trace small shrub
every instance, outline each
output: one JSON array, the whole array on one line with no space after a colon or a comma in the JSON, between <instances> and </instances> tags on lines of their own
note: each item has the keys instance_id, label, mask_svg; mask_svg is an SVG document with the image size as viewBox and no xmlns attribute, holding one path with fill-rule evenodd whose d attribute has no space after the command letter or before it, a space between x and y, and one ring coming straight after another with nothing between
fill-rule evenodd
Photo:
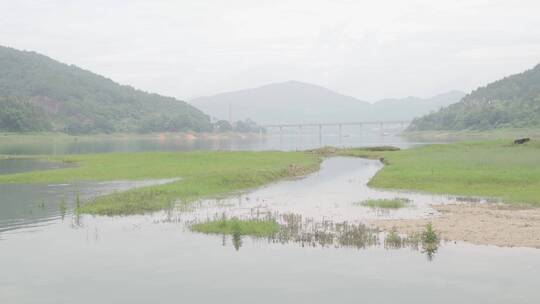
<instances>
[{"instance_id":1,"label":"small shrub","mask_svg":"<svg viewBox=\"0 0 540 304\"><path fill-rule=\"evenodd\" d=\"M428 223L423 233L422 234L422 239L423 243L428 244L434 244L438 243L439 239L437 234L432 225L432 223Z\"/></svg>"}]
</instances>

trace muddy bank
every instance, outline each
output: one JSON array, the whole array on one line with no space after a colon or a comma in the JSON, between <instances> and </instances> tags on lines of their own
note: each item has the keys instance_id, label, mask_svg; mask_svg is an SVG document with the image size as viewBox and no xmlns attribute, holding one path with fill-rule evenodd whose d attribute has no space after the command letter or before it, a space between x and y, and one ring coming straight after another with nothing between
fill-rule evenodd
<instances>
[{"instance_id":1,"label":"muddy bank","mask_svg":"<svg viewBox=\"0 0 540 304\"><path fill-rule=\"evenodd\" d=\"M470 203L464 204L432 205L433 208L440 212L440 216L430 218L418 219L390 220L373 220L369 223L387 232L395 226L399 233L409 234L422 231L427 223L431 222L444 240L457 241L464 241L475 244L484 245L492 245L508 247L527 247L540 248L540 208L517 207L497 204L479 204Z\"/></svg>"}]
</instances>

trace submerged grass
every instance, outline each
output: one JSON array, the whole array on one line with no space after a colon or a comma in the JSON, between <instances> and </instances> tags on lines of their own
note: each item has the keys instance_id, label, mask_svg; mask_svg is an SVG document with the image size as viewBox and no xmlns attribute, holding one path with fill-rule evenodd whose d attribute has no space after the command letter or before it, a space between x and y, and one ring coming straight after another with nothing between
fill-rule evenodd
<instances>
[{"instance_id":1,"label":"submerged grass","mask_svg":"<svg viewBox=\"0 0 540 304\"><path fill-rule=\"evenodd\" d=\"M80 155L50 157L54 160L77 163L78 167L4 175L0 175L0 183L64 183L86 181L143 180L173 178L181 177L181 180L164 185L145 187L99 197L80 206L79 211L83 213L106 215L119 215L143 213L168 208L177 202L190 202L205 197L218 196L237 191L260 186L282 178L302 175L317 170L321 159L316 155L299 152L272 152L186 152L164 153L160 152L144 153L119 153Z\"/></svg>"},{"instance_id":2,"label":"submerged grass","mask_svg":"<svg viewBox=\"0 0 540 304\"><path fill-rule=\"evenodd\" d=\"M406 207L410 204L410 200L405 198L394 198L392 199L370 199L360 202L359 205L372 208L394 209L397 209Z\"/></svg>"},{"instance_id":3,"label":"submerged grass","mask_svg":"<svg viewBox=\"0 0 540 304\"><path fill-rule=\"evenodd\" d=\"M522 145L513 145L511 141L505 140L428 145L410 149L397 151L372 151L364 149L350 149L339 151L337 154L380 159L385 163L385 167L379 171L369 183L372 187L408 190L413 190L433 193L497 198L509 203L523 203L540 206L540 142L534 139L529 143Z\"/></svg>"},{"instance_id":4,"label":"submerged grass","mask_svg":"<svg viewBox=\"0 0 540 304\"><path fill-rule=\"evenodd\" d=\"M278 232L280 228L279 224L274 220L253 220L255 219L244 220L236 218L223 218L216 220L212 220L205 222L192 225L191 230L193 231L210 234L243 235L262 237L270 236Z\"/></svg>"}]
</instances>

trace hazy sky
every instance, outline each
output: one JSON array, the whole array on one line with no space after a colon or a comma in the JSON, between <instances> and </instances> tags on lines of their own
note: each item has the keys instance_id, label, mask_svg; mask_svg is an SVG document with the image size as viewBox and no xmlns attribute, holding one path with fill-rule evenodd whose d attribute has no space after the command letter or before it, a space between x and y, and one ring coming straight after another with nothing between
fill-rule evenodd
<instances>
[{"instance_id":1,"label":"hazy sky","mask_svg":"<svg viewBox=\"0 0 540 304\"><path fill-rule=\"evenodd\" d=\"M111 78L121 83L183 99L289 80L296 80L314 83L369 101L387 97L419 96L424 97L452 89L468 91L504 76L531 68L540 62L540 0L380 0L376 1L318 0L222 0L150 0L146 1L124 0L66 0L46 1L0 0L0 45L36 51L64 62L74 64Z\"/></svg>"}]
</instances>

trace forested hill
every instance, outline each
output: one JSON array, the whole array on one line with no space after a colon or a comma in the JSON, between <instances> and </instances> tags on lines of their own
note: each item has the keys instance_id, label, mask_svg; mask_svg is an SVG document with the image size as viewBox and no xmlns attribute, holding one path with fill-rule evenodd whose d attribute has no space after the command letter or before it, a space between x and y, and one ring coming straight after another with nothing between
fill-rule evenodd
<instances>
[{"instance_id":1,"label":"forested hill","mask_svg":"<svg viewBox=\"0 0 540 304\"><path fill-rule=\"evenodd\" d=\"M459 103L453 104L436 112L414 120L407 131L440 130L485 130L499 128L540 127L540 64L536 67L523 73L507 77L480 88L465 96Z\"/></svg>"},{"instance_id":2,"label":"forested hill","mask_svg":"<svg viewBox=\"0 0 540 304\"><path fill-rule=\"evenodd\" d=\"M144 92L125 85L120 85L109 79L74 66L61 63L40 54L0 46L0 131L18 132L31 131L56 131L74 134L128 132L179 131L185 130L202 131L211 130L211 125L209 117L196 108L182 101L172 98Z\"/></svg>"}]
</instances>

